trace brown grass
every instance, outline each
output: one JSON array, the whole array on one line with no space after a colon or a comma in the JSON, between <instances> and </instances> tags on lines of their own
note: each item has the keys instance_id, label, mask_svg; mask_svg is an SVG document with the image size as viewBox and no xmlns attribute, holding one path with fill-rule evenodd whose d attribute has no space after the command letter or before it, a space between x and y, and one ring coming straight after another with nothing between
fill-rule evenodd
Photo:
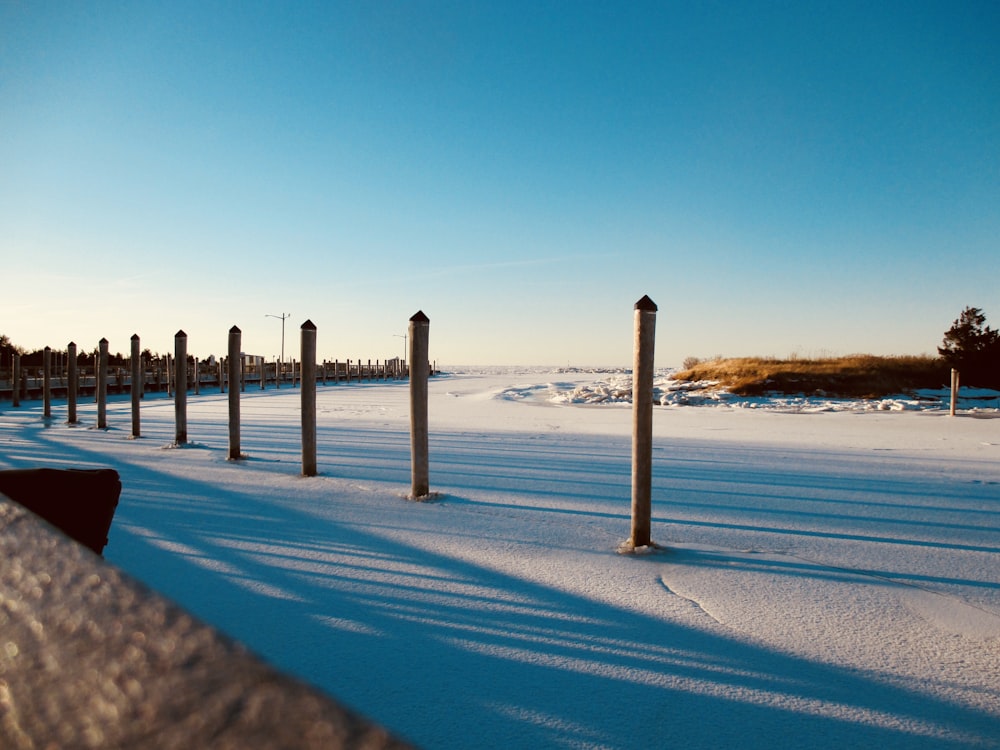
<instances>
[{"instance_id":1,"label":"brown grass","mask_svg":"<svg viewBox=\"0 0 1000 750\"><path fill-rule=\"evenodd\" d=\"M925 356L894 356L888 357L860 354L836 358L782 360L770 358L747 358L719 359L703 362L686 361L687 368L674 374L674 379L686 381L714 380L735 394L748 396L769 393L796 394L800 393L859 398L876 398L912 391L919 388L946 388L950 378L950 369L940 358Z\"/></svg>"}]
</instances>

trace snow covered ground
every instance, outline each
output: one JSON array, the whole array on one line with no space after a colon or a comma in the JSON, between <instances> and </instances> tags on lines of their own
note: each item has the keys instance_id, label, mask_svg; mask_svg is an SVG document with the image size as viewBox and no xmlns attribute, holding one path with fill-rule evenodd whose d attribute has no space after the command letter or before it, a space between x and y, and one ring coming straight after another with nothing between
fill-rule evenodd
<instances>
[{"instance_id":1,"label":"snow covered ground","mask_svg":"<svg viewBox=\"0 0 1000 750\"><path fill-rule=\"evenodd\" d=\"M830 400L695 398L661 380L655 413L653 538L664 548L646 555L616 554L629 532L631 423L622 374L499 368L457 371L431 380L430 392L432 502L409 502L408 390L405 383L319 387L319 478L301 478L298 390L247 391L242 400L242 462L227 462L227 400L217 393L188 398L188 446L173 449L173 402L148 395L142 406L143 439L130 441L129 401L111 398L108 431L95 430L94 404L80 405L81 427L67 427L62 403L46 425L39 403L0 404L0 468L114 466L125 486L105 557L283 667L425 748L647 747L1000 748L1000 410L982 393L955 418L936 400L899 398L883 405Z\"/></svg>"}]
</instances>

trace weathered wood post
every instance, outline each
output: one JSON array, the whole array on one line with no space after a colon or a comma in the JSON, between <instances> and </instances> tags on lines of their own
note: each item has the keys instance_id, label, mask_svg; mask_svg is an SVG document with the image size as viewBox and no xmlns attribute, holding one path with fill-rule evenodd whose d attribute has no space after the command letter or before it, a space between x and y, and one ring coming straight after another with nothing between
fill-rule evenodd
<instances>
[{"instance_id":1,"label":"weathered wood post","mask_svg":"<svg viewBox=\"0 0 1000 750\"><path fill-rule=\"evenodd\" d=\"M131 438L136 439L141 436L140 411L140 401L142 397L142 384L143 376L142 359L140 345L140 336L134 333L131 337L131 383L130 391L131 407Z\"/></svg>"},{"instance_id":2,"label":"weathered wood post","mask_svg":"<svg viewBox=\"0 0 1000 750\"><path fill-rule=\"evenodd\" d=\"M951 372L951 382L950 405L950 416L956 416L958 395L960 384L960 374L958 370L952 367Z\"/></svg>"},{"instance_id":3,"label":"weathered wood post","mask_svg":"<svg viewBox=\"0 0 1000 750\"><path fill-rule=\"evenodd\" d=\"M21 371L20 362L21 356L16 353L12 355L12 407L20 407Z\"/></svg>"},{"instance_id":4,"label":"weathered wood post","mask_svg":"<svg viewBox=\"0 0 1000 750\"><path fill-rule=\"evenodd\" d=\"M70 342L67 347L67 423L73 425L77 423L77 397L78 383L77 360L77 347L74 342Z\"/></svg>"},{"instance_id":5,"label":"weathered wood post","mask_svg":"<svg viewBox=\"0 0 1000 750\"><path fill-rule=\"evenodd\" d=\"M233 381L239 378L241 343L241 329L234 325L229 331L227 364L228 364L230 386L228 395L229 417L229 449L228 460L238 460L242 457L240 442L240 390L232 386Z\"/></svg>"},{"instance_id":6,"label":"weathered wood post","mask_svg":"<svg viewBox=\"0 0 1000 750\"><path fill-rule=\"evenodd\" d=\"M428 397L429 319L421 310L409 319L409 356L411 363L410 396L411 448L411 470L412 482L411 497L414 499L429 496L429 458Z\"/></svg>"},{"instance_id":7,"label":"weathered wood post","mask_svg":"<svg viewBox=\"0 0 1000 750\"><path fill-rule=\"evenodd\" d=\"M266 387L266 380L265 373L266 375L265 358L262 356L257 356L255 360L258 370L260 382L260 390L264 391Z\"/></svg>"},{"instance_id":8,"label":"weathered wood post","mask_svg":"<svg viewBox=\"0 0 1000 750\"><path fill-rule=\"evenodd\" d=\"M99 342L99 351L97 359L95 376L97 409L97 429L107 429L107 378L108 356L108 342L106 338L102 338Z\"/></svg>"},{"instance_id":9,"label":"weathered wood post","mask_svg":"<svg viewBox=\"0 0 1000 750\"><path fill-rule=\"evenodd\" d=\"M175 407L175 445L183 445L187 443L187 416L186 412L187 396L187 335L183 330L179 330L175 335L174 374L173 380Z\"/></svg>"},{"instance_id":10,"label":"weathered wood post","mask_svg":"<svg viewBox=\"0 0 1000 750\"><path fill-rule=\"evenodd\" d=\"M43 352L43 419L51 419L51 347L45 346Z\"/></svg>"},{"instance_id":11,"label":"weathered wood post","mask_svg":"<svg viewBox=\"0 0 1000 750\"><path fill-rule=\"evenodd\" d=\"M193 363L193 376L194 382L193 386L195 395L200 395L200 364L198 358L195 356Z\"/></svg>"},{"instance_id":12,"label":"weathered wood post","mask_svg":"<svg viewBox=\"0 0 1000 750\"><path fill-rule=\"evenodd\" d=\"M317 476L317 435L316 412L316 326L308 319L301 325L301 350L300 373L302 436L302 475L308 477Z\"/></svg>"},{"instance_id":13,"label":"weathered wood post","mask_svg":"<svg viewBox=\"0 0 1000 750\"><path fill-rule=\"evenodd\" d=\"M655 326L657 306L647 295L634 305L634 346L632 399L633 404L632 453L632 522L629 543L632 549L651 545L652 435Z\"/></svg>"}]
</instances>

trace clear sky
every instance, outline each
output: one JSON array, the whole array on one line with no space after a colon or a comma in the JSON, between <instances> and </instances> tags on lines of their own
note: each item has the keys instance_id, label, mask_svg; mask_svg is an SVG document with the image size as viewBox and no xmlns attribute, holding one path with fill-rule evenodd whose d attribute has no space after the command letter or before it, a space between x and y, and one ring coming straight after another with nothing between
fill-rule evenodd
<instances>
[{"instance_id":1,"label":"clear sky","mask_svg":"<svg viewBox=\"0 0 1000 750\"><path fill-rule=\"evenodd\" d=\"M0 0L0 331L25 348L92 347L105 336L112 351L127 352L133 332L153 351L169 351L180 328L193 355L224 354L230 326L240 326L246 352L276 356L286 312L286 357L297 355L299 326L308 318L316 324L320 357L375 359L401 354L408 318L420 309L431 319L431 356L441 364L629 365L632 357L633 304L645 294L657 302L657 365L678 365L686 356L888 354L932 353L964 305L981 307L995 328L1000 319L1000 2L472 2L60 2Z\"/></svg>"}]
</instances>

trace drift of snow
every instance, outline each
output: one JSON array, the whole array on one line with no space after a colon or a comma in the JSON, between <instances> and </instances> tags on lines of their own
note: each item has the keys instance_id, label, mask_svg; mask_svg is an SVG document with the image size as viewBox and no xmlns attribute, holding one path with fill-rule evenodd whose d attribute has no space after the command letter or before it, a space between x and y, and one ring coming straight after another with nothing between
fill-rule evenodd
<instances>
[{"instance_id":1,"label":"drift of snow","mask_svg":"<svg viewBox=\"0 0 1000 750\"><path fill-rule=\"evenodd\" d=\"M0 412L0 468L113 466L124 486L105 557L264 656L419 745L430 748L622 748L635 746L960 748L1000 747L1000 420L983 393L954 419L947 416L946 394L899 397L883 407L828 399L695 400L660 377L654 418L653 537L660 546L640 556L617 553L629 533L631 424L628 373L497 368L457 372L431 379L430 396L432 503L409 502L408 388L405 383L333 385L317 389L319 477L301 478L299 392L290 388L242 395L242 461L228 462L227 398L219 393L188 397L188 446L172 451L174 402L149 393L142 405L143 439L131 441L128 397L109 402L109 431L67 427L58 403L48 423L35 402ZM80 405L82 423L94 424L93 404Z\"/></svg>"}]
</instances>

